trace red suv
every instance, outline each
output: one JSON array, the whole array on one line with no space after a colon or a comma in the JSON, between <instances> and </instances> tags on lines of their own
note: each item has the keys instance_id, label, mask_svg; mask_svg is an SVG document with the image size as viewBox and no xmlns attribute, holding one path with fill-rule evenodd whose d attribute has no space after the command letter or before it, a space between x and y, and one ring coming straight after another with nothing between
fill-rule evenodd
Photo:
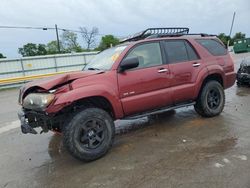
<instances>
[{"instance_id":1,"label":"red suv","mask_svg":"<svg viewBox=\"0 0 250 188\"><path fill-rule=\"evenodd\" d=\"M43 132L50 130L63 133L64 144L72 155L80 160L89 161L97 159L106 154L112 144L115 134L114 119L136 118L159 113L178 108L193 105L197 113L205 117L212 117L220 114L224 108L225 98L224 90L234 85L236 75L234 71L234 64L223 43L215 36L203 34L188 34L189 28L151 28L122 40L120 45L110 48L100 53L88 64L81 71L68 73L28 83L20 89L19 103L23 106L18 114L21 121L21 128L23 133L37 133L34 128L41 127Z\"/></svg>"}]
</instances>

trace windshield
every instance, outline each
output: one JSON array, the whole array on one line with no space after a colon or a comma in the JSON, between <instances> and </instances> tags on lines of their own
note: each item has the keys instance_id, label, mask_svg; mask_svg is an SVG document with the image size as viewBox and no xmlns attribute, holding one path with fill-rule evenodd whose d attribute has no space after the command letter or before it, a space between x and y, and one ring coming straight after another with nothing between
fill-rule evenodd
<instances>
[{"instance_id":1,"label":"windshield","mask_svg":"<svg viewBox=\"0 0 250 188\"><path fill-rule=\"evenodd\" d=\"M127 46L126 45L122 45L124 46L113 47L103 51L99 53L85 66L83 70L107 70L111 69L112 66L121 53Z\"/></svg>"}]
</instances>

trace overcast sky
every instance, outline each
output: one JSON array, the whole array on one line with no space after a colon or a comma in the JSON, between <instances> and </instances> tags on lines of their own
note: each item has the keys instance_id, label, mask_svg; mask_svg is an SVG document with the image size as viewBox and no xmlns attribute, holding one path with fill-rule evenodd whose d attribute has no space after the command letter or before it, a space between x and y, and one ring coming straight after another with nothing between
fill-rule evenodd
<instances>
[{"instance_id":1,"label":"overcast sky","mask_svg":"<svg viewBox=\"0 0 250 188\"><path fill-rule=\"evenodd\" d=\"M0 25L19 26L31 26L54 27L55 22L60 28L73 29L78 30L79 26L84 26L88 28L95 26L99 28L99 32L103 34L112 34L118 36L125 36L132 33L140 31L148 27L161 27L182 26L189 27L191 32L199 32L217 34L223 32L228 35L233 13L236 10L236 15L235 24L233 29L233 33L240 31L247 34L250 38L250 0L157 0L62 0L1 0L0 7ZM36 43L46 43L55 39L55 31L50 31L26 30L0 29L0 52L10 58L18 57L17 49L25 44L29 42ZM84 46L83 42L79 35L79 43Z\"/></svg>"}]
</instances>

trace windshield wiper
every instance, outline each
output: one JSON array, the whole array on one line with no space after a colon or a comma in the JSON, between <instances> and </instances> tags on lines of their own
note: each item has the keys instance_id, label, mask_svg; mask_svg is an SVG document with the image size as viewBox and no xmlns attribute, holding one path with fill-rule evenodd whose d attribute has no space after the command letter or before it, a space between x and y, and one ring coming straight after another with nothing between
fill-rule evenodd
<instances>
[{"instance_id":1,"label":"windshield wiper","mask_svg":"<svg viewBox=\"0 0 250 188\"><path fill-rule=\"evenodd\" d=\"M98 68L94 68L90 67L90 68L87 69L89 70L101 70Z\"/></svg>"}]
</instances>

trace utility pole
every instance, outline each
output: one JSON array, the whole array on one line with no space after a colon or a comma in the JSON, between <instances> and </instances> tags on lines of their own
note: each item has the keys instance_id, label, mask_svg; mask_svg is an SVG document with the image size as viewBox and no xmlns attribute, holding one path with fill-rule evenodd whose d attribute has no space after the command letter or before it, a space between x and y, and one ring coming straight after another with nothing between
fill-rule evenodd
<instances>
[{"instance_id":1,"label":"utility pole","mask_svg":"<svg viewBox=\"0 0 250 188\"><path fill-rule=\"evenodd\" d=\"M231 38L232 31L234 23L236 12L234 12L233 15L232 21L230 29L229 36ZM229 46L230 39L229 41L228 39L228 43L227 46Z\"/></svg>"},{"instance_id":2,"label":"utility pole","mask_svg":"<svg viewBox=\"0 0 250 188\"><path fill-rule=\"evenodd\" d=\"M58 32L57 24L55 24L55 28L56 32L57 42L58 52L60 53L61 52L60 49L60 44Z\"/></svg>"},{"instance_id":3,"label":"utility pole","mask_svg":"<svg viewBox=\"0 0 250 188\"><path fill-rule=\"evenodd\" d=\"M236 11L235 13L234 11L233 16L231 26L229 35L231 38L231 35L232 31L235 18Z\"/></svg>"}]
</instances>

